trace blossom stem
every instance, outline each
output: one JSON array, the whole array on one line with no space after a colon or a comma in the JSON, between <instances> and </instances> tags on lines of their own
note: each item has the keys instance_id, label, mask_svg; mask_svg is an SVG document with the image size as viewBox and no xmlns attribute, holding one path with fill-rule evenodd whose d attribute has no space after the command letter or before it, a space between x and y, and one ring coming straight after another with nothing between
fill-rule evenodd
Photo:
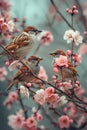
<instances>
[{"instance_id":1,"label":"blossom stem","mask_svg":"<svg viewBox=\"0 0 87 130\"><path fill-rule=\"evenodd\" d=\"M79 0L74 0L77 4L78 5L81 17L84 27L85 28L87 28L87 24L86 19L83 14L83 11L81 6Z\"/></svg>"},{"instance_id":2,"label":"blossom stem","mask_svg":"<svg viewBox=\"0 0 87 130\"><path fill-rule=\"evenodd\" d=\"M71 46L71 62L72 64L72 59L74 47L74 41L73 39ZM73 28L73 13L71 16L71 24Z\"/></svg>"},{"instance_id":3,"label":"blossom stem","mask_svg":"<svg viewBox=\"0 0 87 130\"><path fill-rule=\"evenodd\" d=\"M74 30L75 30L73 27L62 14L57 8L53 0L50 0L50 1L54 7L57 13L61 16L68 26Z\"/></svg>"},{"instance_id":4,"label":"blossom stem","mask_svg":"<svg viewBox=\"0 0 87 130\"><path fill-rule=\"evenodd\" d=\"M60 89L59 89L54 85L47 81L45 81L40 78L33 73L31 69L31 71L32 75L36 78L40 80L45 84L49 84L48 85L53 87L54 88L63 95L64 95L70 99L71 99L72 102L79 107L81 107L86 113L87 111L87 110L81 106L80 106L74 102L77 100L74 101L71 96L66 93ZM5 49L3 45L0 45L14 60L15 59L17 58L11 54L11 56L10 53L10 52ZM20 62L24 65L30 70L29 66L26 65L23 61L19 59ZM23 105L20 99L20 103L22 106L23 110L25 110ZM24 116L27 117L27 115ZM19 94L19 96L20 96L20 95ZM25 113L26 113L26 112L25 111Z\"/></svg>"},{"instance_id":5,"label":"blossom stem","mask_svg":"<svg viewBox=\"0 0 87 130\"><path fill-rule=\"evenodd\" d=\"M22 109L24 113L25 119L29 118L28 117L27 112L27 110L26 110L21 97L20 92L19 90L18 95L18 100ZM18 83L16 86L17 90L18 88Z\"/></svg>"},{"instance_id":6,"label":"blossom stem","mask_svg":"<svg viewBox=\"0 0 87 130\"><path fill-rule=\"evenodd\" d=\"M46 117L52 122L50 123L56 123L56 122L50 115L47 111L47 109L46 111L44 107L41 107L43 111L44 112Z\"/></svg>"}]
</instances>

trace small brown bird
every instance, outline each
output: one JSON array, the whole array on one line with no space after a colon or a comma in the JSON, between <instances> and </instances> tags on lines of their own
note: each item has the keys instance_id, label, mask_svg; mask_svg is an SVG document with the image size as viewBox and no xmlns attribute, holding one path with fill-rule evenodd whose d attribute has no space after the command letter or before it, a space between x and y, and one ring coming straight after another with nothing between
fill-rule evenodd
<instances>
[{"instance_id":1,"label":"small brown bird","mask_svg":"<svg viewBox=\"0 0 87 130\"><path fill-rule=\"evenodd\" d=\"M58 67L59 71L58 70L58 74L62 79L64 81L68 79L73 79L75 82L77 79L78 73L74 66L73 65L69 60L68 62L68 67ZM57 50L51 53L49 54L54 57L54 62L53 65L55 62L55 58L58 58L60 55L67 56L65 52L61 50Z\"/></svg>"},{"instance_id":2,"label":"small brown bird","mask_svg":"<svg viewBox=\"0 0 87 130\"><path fill-rule=\"evenodd\" d=\"M51 56L56 57L60 56L61 55L66 56L66 53L64 51L60 50L55 50L54 52L50 53Z\"/></svg>"},{"instance_id":3,"label":"small brown bird","mask_svg":"<svg viewBox=\"0 0 87 130\"><path fill-rule=\"evenodd\" d=\"M22 58L26 56L31 50L33 47L35 42L34 39L35 36L42 32L42 31L39 30L34 27L30 26L29 26L25 28L23 32L16 37L10 44L5 47L5 49L6 49L12 54L18 58ZM6 52L2 52L0 55L6 55Z\"/></svg>"},{"instance_id":4,"label":"small brown bird","mask_svg":"<svg viewBox=\"0 0 87 130\"><path fill-rule=\"evenodd\" d=\"M41 57L33 56L32 56L29 58L28 59L25 63L26 65L27 66L23 65L22 66L18 72L16 74L12 82L8 88L6 89L9 90L10 90L14 84L15 85L19 83L19 82L24 83L32 82L35 78L33 75L33 74L38 75L40 69L39 62L43 59Z\"/></svg>"}]
</instances>

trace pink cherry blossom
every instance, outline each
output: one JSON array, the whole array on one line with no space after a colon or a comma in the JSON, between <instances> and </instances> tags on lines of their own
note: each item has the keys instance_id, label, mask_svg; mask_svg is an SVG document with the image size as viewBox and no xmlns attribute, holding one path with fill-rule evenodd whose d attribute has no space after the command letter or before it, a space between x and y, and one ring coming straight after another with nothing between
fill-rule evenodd
<instances>
[{"instance_id":1,"label":"pink cherry blossom","mask_svg":"<svg viewBox=\"0 0 87 130\"><path fill-rule=\"evenodd\" d=\"M8 96L3 103L3 105L6 105L8 109L10 109L13 102L17 101L18 100L18 96L16 92L10 92Z\"/></svg>"},{"instance_id":2,"label":"pink cherry blossom","mask_svg":"<svg viewBox=\"0 0 87 130\"><path fill-rule=\"evenodd\" d=\"M0 81L4 81L6 76L7 76L7 71L5 67L1 67L0 70Z\"/></svg>"},{"instance_id":3,"label":"pink cherry blossom","mask_svg":"<svg viewBox=\"0 0 87 130\"><path fill-rule=\"evenodd\" d=\"M42 121L43 119L43 118L42 114L38 113L37 114L37 118L36 116L37 120L38 121Z\"/></svg>"},{"instance_id":4,"label":"pink cherry blossom","mask_svg":"<svg viewBox=\"0 0 87 130\"><path fill-rule=\"evenodd\" d=\"M81 55L75 54L74 59L77 63L81 63L82 59Z\"/></svg>"},{"instance_id":5,"label":"pink cherry blossom","mask_svg":"<svg viewBox=\"0 0 87 130\"><path fill-rule=\"evenodd\" d=\"M6 11L8 11L9 10L11 5L8 1L4 0L0 0L0 9Z\"/></svg>"},{"instance_id":6,"label":"pink cherry blossom","mask_svg":"<svg viewBox=\"0 0 87 130\"><path fill-rule=\"evenodd\" d=\"M58 67L54 67L53 70L56 74L57 73L59 72L59 68Z\"/></svg>"},{"instance_id":7,"label":"pink cherry blossom","mask_svg":"<svg viewBox=\"0 0 87 130\"><path fill-rule=\"evenodd\" d=\"M62 115L62 116L58 118L58 121L60 128L69 128L70 122L71 122L68 116L64 115Z\"/></svg>"},{"instance_id":8,"label":"pink cherry blossom","mask_svg":"<svg viewBox=\"0 0 87 130\"><path fill-rule=\"evenodd\" d=\"M0 18L0 24L1 26L4 22L4 18Z\"/></svg>"},{"instance_id":9,"label":"pink cherry blossom","mask_svg":"<svg viewBox=\"0 0 87 130\"><path fill-rule=\"evenodd\" d=\"M78 112L77 108L74 103L70 102L67 104L66 112L65 112L70 118L75 119L76 119L76 118L78 115L77 111Z\"/></svg>"},{"instance_id":10,"label":"pink cherry blossom","mask_svg":"<svg viewBox=\"0 0 87 130\"><path fill-rule=\"evenodd\" d=\"M77 87L79 88L75 88L75 90L74 90L76 94L77 95L81 97L81 95L82 97L85 92L85 91L83 87Z\"/></svg>"},{"instance_id":11,"label":"pink cherry blossom","mask_svg":"<svg viewBox=\"0 0 87 130\"><path fill-rule=\"evenodd\" d=\"M52 96L50 95L54 94L54 88L53 87L49 87L45 89L45 93L47 97Z\"/></svg>"},{"instance_id":12,"label":"pink cherry blossom","mask_svg":"<svg viewBox=\"0 0 87 130\"><path fill-rule=\"evenodd\" d=\"M81 45L79 49L79 53L82 55L83 55L87 54L87 43L86 45L85 43Z\"/></svg>"},{"instance_id":13,"label":"pink cherry blossom","mask_svg":"<svg viewBox=\"0 0 87 130\"><path fill-rule=\"evenodd\" d=\"M40 78L44 80L45 81L49 80L48 79L48 75L47 77L46 71L43 66L40 66L40 70L38 76Z\"/></svg>"},{"instance_id":14,"label":"pink cherry blossom","mask_svg":"<svg viewBox=\"0 0 87 130\"><path fill-rule=\"evenodd\" d=\"M7 25L8 23L8 30L11 32L13 32L13 30L15 26L14 22L12 20L8 21Z\"/></svg>"},{"instance_id":15,"label":"pink cherry blossom","mask_svg":"<svg viewBox=\"0 0 87 130\"><path fill-rule=\"evenodd\" d=\"M73 37L74 31L70 29L71 30L67 30L65 33L63 38L65 38L63 39L67 41L67 43L71 43L73 41Z\"/></svg>"},{"instance_id":16,"label":"pink cherry blossom","mask_svg":"<svg viewBox=\"0 0 87 130\"><path fill-rule=\"evenodd\" d=\"M71 52L72 54L71 50L67 50L66 53L68 56L71 56Z\"/></svg>"},{"instance_id":17,"label":"pink cherry blossom","mask_svg":"<svg viewBox=\"0 0 87 130\"><path fill-rule=\"evenodd\" d=\"M56 107L58 102L59 97L58 94L52 94L48 97L47 95L46 100L46 102L52 107Z\"/></svg>"},{"instance_id":18,"label":"pink cherry blossom","mask_svg":"<svg viewBox=\"0 0 87 130\"><path fill-rule=\"evenodd\" d=\"M18 115L12 115L8 116L8 121L9 119L8 124L10 126L15 130L18 130L16 129L21 130L22 128L23 123L24 121L24 117L20 114L16 114Z\"/></svg>"},{"instance_id":19,"label":"pink cherry blossom","mask_svg":"<svg viewBox=\"0 0 87 130\"><path fill-rule=\"evenodd\" d=\"M43 105L45 102L45 91L42 89L39 90L35 92L37 93L34 95L34 99L38 104Z\"/></svg>"},{"instance_id":20,"label":"pink cherry blossom","mask_svg":"<svg viewBox=\"0 0 87 130\"><path fill-rule=\"evenodd\" d=\"M68 66L68 60L66 56L61 55L57 58L55 58L55 62L58 66L62 67L60 66Z\"/></svg>"},{"instance_id":21,"label":"pink cherry blossom","mask_svg":"<svg viewBox=\"0 0 87 130\"><path fill-rule=\"evenodd\" d=\"M19 100L18 99L18 94L15 92L10 92L8 96L8 99L12 102Z\"/></svg>"},{"instance_id":22,"label":"pink cherry blossom","mask_svg":"<svg viewBox=\"0 0 87 130\"><path fill-rule=\"evenodd\" d=\"M2 33L3 32L4 32L8 30L8 24L4 22L1 26Z\"/></svg>"},{"instance_id":23,"label":"pink cherry blossom","mask_svg":"<svg viewBox=\"0 0 87 130\"><path fill-rule=\"evenodd\" d=\"M28 119L23 122L23 128L25 128L27 130L36 130L37 123L34 117L29 117Z\"/></svg>"},{"instance_id":24,"label":"pink cherry blossom","mask_svg":"<svg viewBox=\"0 0 87 130\"><path fill-rule=\"evenodd\" d=\"M83 39L83 38L77 30L76 31L72 30L67 30L65 33L63 38L65 38L63 39L67 41L67 43L72 43L73 41L75 45L78 46L80 42L81 44Z\"/></svg>"},{"instance_id":25,"label":"pink cherry blossom","mask_svg":"<svg viewBox=\"0 0 87 130\"><path fill-rule=\"evenodd\" d=\"M42 34L41 32L37 38L38 41L43 45L48 45L53 41L53 37L50 31L42 31Z\"/></svg>"},{"instance_id":26,"label":"pink cherry blossom","mask_svg":"<svg viewBox=\"0 0 87 130\"><path fill-rule=\"evenodd\" d=\"M84 35L87 36L87 31L84 31Z\"/></svg>"},{"instance_id":27,"label":"pink cherry blossom","mask_svg":"<svg viewBox=\"0 0 87 130\"><path fill-rule=\"evenodd\" d=\"M63 82L63 85L62 83L64 90L72 89L72 84L69 82Z\"/></svg>"},{"instance_id":28,"label":"pink cherry blossom","mask_svg":"<svg viewBox=\"0 0 87 130\"><path fill-rule=\"evenodd\" d=\"M82 43L83 38L78 31L75 31L73 34L73 39L76 46L80 45L78 44L81 43Z\"/></svg>"}]
</instances>

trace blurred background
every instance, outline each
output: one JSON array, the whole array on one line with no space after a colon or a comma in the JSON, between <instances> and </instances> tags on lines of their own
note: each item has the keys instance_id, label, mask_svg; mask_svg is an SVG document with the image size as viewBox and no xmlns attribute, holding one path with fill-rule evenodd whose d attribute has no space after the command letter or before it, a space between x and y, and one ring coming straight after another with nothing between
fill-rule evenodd
<instances>
[{"instance_id":1,"label":"blurred background","mask_svg":"<svg viewBox=\"0 0 87 130\"><path fill-rule=\"evenodd\" d=\"M26 26L29 25L35 26L40 29L45 30L50 30L52 33L54 38L53 42L48 45L49 46L42 45L37 53L37 55L41 56L44 60L42 61L41 65L43 65L47 72L49 79L49 81L52 75L52 59L49 55L49 52L51 52L57 49L59 49L66 50L71 48L71 45L65 44L67 43L63 40L63 36L65 32L65 31L69 29L68 25L67 25L59 14L56 14L55 10L52 5L50 1L51 0L9 0L7 1L11 3L11 7L10 9L12 17L13 18L17 18L21 19L25 18L26 20ZM80 31L80 34L85 38L84 42L85 44L87 40L86 38L83 34L83 32L87 30L87 0L54 0L55 3L58 8L58 9L68 21L68 22L72 22L71 21L70 15L66 12L66 8L72 8L73 4L76 4L78 8L79 12L79 14L75 16L74 21L74 28L79 31ZM0 130L11 130L11 129L7 124L7 117L10 112L11 114L11 111L6 109L3 105L2 105L5 98L6 97L2 96L0 98ZM81 84L85 89L86 91L87 83L87 55L83 55L82 58L82 62L77 69L78 69L79 73L79 80ZM4 82L0 82L0 85L1 89L5 90L6 86L6 83ZM4 66L3 59L0 59L0 67ZM37 43L34 48L30 55L32 55L34 52L39 43ZM12 111L13 114L18 108L18 105L16 109L14 105ZM45 123L48 127L49 121L48 123L45 119L44 121L44 125ZM78 51L79 47L80 46L76 47L75 48L75 52ZM53 128L50 129L53 130ZM31 103L32 105L32 102Z\"/></svg>"}]
</instances>

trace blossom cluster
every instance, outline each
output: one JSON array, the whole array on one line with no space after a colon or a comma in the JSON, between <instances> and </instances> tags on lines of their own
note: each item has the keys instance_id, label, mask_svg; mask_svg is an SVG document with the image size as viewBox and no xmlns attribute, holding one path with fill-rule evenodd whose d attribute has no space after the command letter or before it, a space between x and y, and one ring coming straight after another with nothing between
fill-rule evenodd
<instances>
[{"instance_id":1,"label":"blossom cluster","mask_svg":"<svg viewBox=\"0 0 87 130\"><path fill-rule=\"evenodd\" d=\"M71 30L67 30L64 35L64 40L68 41L66 42L68 43L72 43L74 40L74 43L77 47L81 42L82 44L83 37L78 33L80 32L76 31L69 29Z\"/></svg>"},{"instance_id":2,"label":"blossom cluster","mask_svg":"<svg viewBox=\"0 0 87 130\"><path fill-rule=\"evenodd\" d=\"M53 36L51 32L47 30L39 30L32 26L29 26L25 28L27 19L25 17L21 20L17 18L12 19L9 12L10 8L10 4L4 0L2 1L0 0L0 9L3 11L0 15L0 30L1 42L4 41L6 46L0 45L4 51L0 53L8 57L4 62L6 67L0 67L0 81L7 81L7 85L8 87L6 93L0 90L0 96L2 95L7 96L3 103L4 106L11 110L13 105L15 106L19 104L21 108L16 113L8 115L8 125L14 130L47 130L44 124L43 126L43 121L45 118L49 120L52 126L56 129L71 129L75 128L76 129L85 128L86 124L87 108L86 110L87 104L87 98L84 96L85 92L78 79L79 75L77 68L82 61L82 55L87 53L87 47L86 43L81 45L79 49L79 53L74 51L74 48L84 41L84 38L80 34L80 32L74 29L73 24L71 29L65 31L63 38L66 42L71 44L72 48L65 51L57 49L57 50L49 54L53 57L52 68L52 72L51 79L47 72L45 67L39 64L41 57L39 57L39 60L35 59L37 54L39 50L42 45L50 45L54 42L53 40ZM26 59L27 54L22 57L20 57L25 51L30 49L28 44L32 44L33 40L34 41L39 43L33 55ZM77 6L75 5L70 9L65 10L74 18L74 15L78 14ZM55 15L57 11L58 13L56 6L52 7ZM5 38L9 38L11 41L8 46ZM12 74L10 78L8 72L7 72L6 66ZM10 53L9 49L16 50L15 53ZM30 32L26 31L25 32L26 28L31 29ZM15 54L21 52L17 56ZM25 39L29 38L28 41ZM20 27L17 25L20 24ZM12 82L10 86L10 82Z\"/></svg>"},{"instance_id":3,"label":"blossom cluster","mask_svg":"<svg viewBox=\"0 0 87 130\"><path fill-rule=\"evenodd\" d=\"M27 130L32 130L30 129L35 130L37 129L37 123L43 120L43 117L41 113L36 111L34 107L32 110L33 112L31 116L27 119L26 120L23 116L23 111L20 111L18 112L14 115L10 115L8 118L9 122L7 123L15 130L19 129L18 130L24 129Z\"/></svg>"}]
</instances>

